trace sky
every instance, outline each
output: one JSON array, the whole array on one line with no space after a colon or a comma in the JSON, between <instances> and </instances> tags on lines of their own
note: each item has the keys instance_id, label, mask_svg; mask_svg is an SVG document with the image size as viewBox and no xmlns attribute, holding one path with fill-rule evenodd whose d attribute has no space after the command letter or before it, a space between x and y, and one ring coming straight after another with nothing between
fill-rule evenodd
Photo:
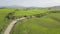
<instances>
[{"instance_id":1,"label":"sky","mask_svg":"<svg viewBox=\"0 0 60 34\"><path fill-rule=\"evenodd\" d=\"M0 6L18 6L31 7L47 7L56 6L60 5L60 0L0 0Z\"/></svg>"}]
</instances>

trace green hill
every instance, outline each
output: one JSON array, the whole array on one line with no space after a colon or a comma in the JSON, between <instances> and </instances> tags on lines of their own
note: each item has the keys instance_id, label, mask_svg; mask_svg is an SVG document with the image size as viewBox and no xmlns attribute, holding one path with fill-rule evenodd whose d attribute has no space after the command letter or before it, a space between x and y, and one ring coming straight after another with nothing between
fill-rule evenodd
<instances>
[{"instance_id":1,"label":"green hill","mask_svg":"<svg viewBox=\"0 0 60 34\"><path fill-rule=\"evenodd\" d=\"M9 13L14 12L16 13L12 16L18 17L25 16L32 16L38 14L44 15L42 17L38 18L37 17L28 19L27 20L23 20L17 23L14 27L11 32L11 34L60 34L59 31L60 33L60 26L59 28L60 24L60 13L56 11L58 13L53 12L52 14L51 11L52 11L54 10L42 9L33 9L29 8L31 9L19 8L3 8L5 9L0 9L0 34L4 34L3 33L12 20L13 19L8 20L7 21L5 17L9 14ZM50 14L45 14L48 13L49 13L50 12Z\"/></svg>"},{"instance_id":2,"label":"green hill","mask_svg":"<svg viewBox=\"0 0 60 34\"><path fill-rule=\"evenodd\" d=\"M60 13L51 13L53 14L49 14L43 17L39 18L35 18L29 19L26 21L22 21L17 23L13 29L11 33L12 34L60 34Z\"/></svg>"}]
</instances>

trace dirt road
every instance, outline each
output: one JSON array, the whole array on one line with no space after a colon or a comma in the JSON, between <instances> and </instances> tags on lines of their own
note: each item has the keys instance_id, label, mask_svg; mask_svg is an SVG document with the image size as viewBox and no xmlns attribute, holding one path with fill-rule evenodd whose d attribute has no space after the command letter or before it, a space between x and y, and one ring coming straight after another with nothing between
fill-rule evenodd
<instances>
[{"instance_id":1,"label":"dirt road","mask_svg":"<svg viewBox=\"0 0 60 34\"><path fill-rule=\"evenodd\" d=\"M25 17L21 17L23 18L16 19L11 22L8 26L4 33L5 34L10 34L11 31L15 24L16 23L21 20L27 19Z\"/></svg>"}]
</instances>

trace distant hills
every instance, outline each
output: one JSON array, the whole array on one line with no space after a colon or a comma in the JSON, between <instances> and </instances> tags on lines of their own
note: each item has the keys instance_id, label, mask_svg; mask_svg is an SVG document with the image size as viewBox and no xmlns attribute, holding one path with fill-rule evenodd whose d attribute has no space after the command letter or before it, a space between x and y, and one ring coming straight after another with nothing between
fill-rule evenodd
<instances>
[{"instance_id":1,"label":"distant hills","mask_svg":"<svg viewBox=\"0 0 60 34\"><path fill-rule=\"evenodd\" d=\"M60 6L55 6L51 7L48 8L55 8L60 9Z\"/></svg>"},{"instance_id":2,"label":"distant hills","mask_svg":"<svg viewBox=\"0 0 60 34\"><path fill-rule=\"evenodd\" d=\"M4 8L49 8L56 9L60 9L60 6L56 6L50 7L30 7L18 6L5 6ZM1 8L2 8L4 7L0 7Z\"/></svg>"}]
</instances>

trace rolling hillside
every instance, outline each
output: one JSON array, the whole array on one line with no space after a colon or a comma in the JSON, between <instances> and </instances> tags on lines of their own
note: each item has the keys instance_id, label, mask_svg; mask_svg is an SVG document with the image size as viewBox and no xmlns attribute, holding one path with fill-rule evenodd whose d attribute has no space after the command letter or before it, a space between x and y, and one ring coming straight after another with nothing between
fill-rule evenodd
<instances>
[{"instance_id":1,"label":"rolling hillside","mask_svg":"<svg viewBox=\"0 0 60 34\"><path fill-rule=\"evenodd\" d=\"M16 24L13 29L11 33L12 34L60 34L60 13L51 13L53 14L49 14L43 17L39 18L33 18L26 20L21 21Z\"/></svg>"},{"instance_id":2,"label":"rolling hillside","mask_svg":"<svg viewBox=\"0 0 60 34\"><path fill-rule=\"evenodd\" d=\"M5 17L9 14L9 13L14 12L16 13L12 16L18 17L25 16L29 16L27 17L32 16L38 14L43 14L43 16L39 18L36 17L32 18L31 18L24 20L21 21L16 24L15 25L11 32L11 34L60 34L60 26L59 28L60 24L60 13L56 11L56 14L55 12L48 14L50 12L54 10L43 9L39 9L27 8L28 9L24 8L0 8L0 34L3 34L5 30L12 20L13 19L8 20L7 21ZM47 13L47 15L44 14Z\"/></svg>"}]
</instances>

